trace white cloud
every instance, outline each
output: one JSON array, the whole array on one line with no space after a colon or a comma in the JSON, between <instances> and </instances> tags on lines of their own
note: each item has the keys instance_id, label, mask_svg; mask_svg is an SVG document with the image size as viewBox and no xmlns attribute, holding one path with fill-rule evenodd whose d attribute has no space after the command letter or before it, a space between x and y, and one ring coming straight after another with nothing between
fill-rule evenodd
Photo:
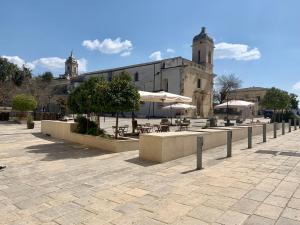
<instances>
[{"instance_id":1,"label":"white cloud","mask_svg":"<svg viewBox=\"0 0 300 225\"><path fill-rule=\"evenodd\" d=\"M162 60L162 55L160 51L156 51L152 53L151 53L149 57L150 59L154 61L158 60Z\"/></svg>"},{"instance_id":2,"label":"white cloud","mask_svg":"<svg viewBox=\"0 0 300 225\"><path fill-rule=\"evenodd\" d=\"M86 72L87 70L87 60L84 58L82 58L78 60L78 71L81 72Z\"/></svg>"},{"instance_id":3,"label":"white cloud","mask_svg":"<svg viewBox=\"0 0 300 225\"><path fill-rule=\"evenodd\" d=\"M49 57L47 58L41 58L32 62L34 65L42 67L48 69L57 69L64 68L65 64L65 59L57 57Z\"/></svg>"},{"instance_id":4,"label":"white cloud","mask_svg":"<svg viewBox=\"0 0 300 225\"><path fill-rule=\"evenodd\" d=\"M175 50L171 48L167 48L166 51L168 53L175 53Z\"/></svg>"},{"instance_id":5,"label":"white cloud","mask_svg":"<svg viewBox=\"0 0 300 225\"><path fill-rule=\"evenodd\" d=\"M97 39L93 40L85 40L82 42L82 46L83 46L90 50L97 50L105 54L118 54L123 53L128 55L130 54L124 52L129 52L132 50L133 46L131 42L132 41L126 40L122 41L120 37L119 37L114 40L113 40L109 38L105 39L102 41Z\"/></svg>"},{"instance_id":6,"label":"white cloud","mask_svg":"<svg viewBox=\"0 0 300 225\"><path fill-rule=\"evenodd\" d=\"M30 69L34 69L35 67L36 66L32 63L28 62L26 64L25 60L24 60L18 56L7 56L4 55L0 57L6 58L9 62L16 64L19 68L22 68L23 65L28 68Z\"/></svg>"},{"instance_id":7,"label":"white cloud","mask_svg":"<svg viewBox=\"0 0 300 225\"><path fill-rule=\"evenodd\" d=\"M16 64L20 68L24 65L29 68L33 70L39 68L51 71L59 72L63 72L65 67L65 63L66 59L58 57L52 57L40 58L31 62L27 62L18 56L3 56L1 57L6 58L9 62ZM85 58L81 58L77 60L78 62L78 71L81 72L86 72L87 70L87 61Z\"/></svg>"},{"instance_id":8,"label":"white cloud","mask_svg":"<svg viewBox=\"0 0 300 225\"><path fill-rule=\"evenodd\" d=\"M124 53L120 54L120 56L125 57L131 55L131 52L129 51L125 51L127 52L122 52Z\"/></svg>"},{"instance_id":9,"label":"white cloud","mask_svg":"<svg viewBox=\"0 0 300 225\"><path fill-rule=\"evenodd\" d=\"M300 81L298 82L293 85L293 89L296 90L300 91Z\"/></svg>"},{"instance_id":10,"label":"white cloud","mask_svg":"<svg viewBox=\"0 0 300 225\"><path fill-rule=\"evenodd\" d=\"M261 56L261 54L258 48L253 48L251 49L248 45L242 44L235 44L223 42L222 42L215 45L215 52L214 54L216 59L233 59L241 61L242 60L244 61L255 60L259 59Z\"/></svg>"}]
</instances>

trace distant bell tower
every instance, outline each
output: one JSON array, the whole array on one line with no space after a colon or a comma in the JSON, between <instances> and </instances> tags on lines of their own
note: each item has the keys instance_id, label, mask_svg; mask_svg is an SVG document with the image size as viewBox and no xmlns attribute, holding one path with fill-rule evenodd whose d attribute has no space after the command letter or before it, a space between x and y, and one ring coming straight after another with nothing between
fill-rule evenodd
<instances>
[{"instance_id":1,"label":"distant bell tower","mask_svg":"<svg viewBox=\"0 0 300 225\"><path fill-rule=\"evenodd\" d=\"M204 66L207 71L207 72L212 73L213 63L213 57L214 43L212 38L207 35L205 27L202 27L200 34L196 35L193 39L192 50L192 61L196 63Z\"/></svg>"},{"instance_id":2,"label":"distant bell tower","mask_svg":"<svg viewBox=\"0 0 300 225\"><path fill-rule=\"evenodd\" d=\"M65 78L70 79L74 78L78 76L78 63L74 56L73 57L73 52L72 50L70 55L65 62Z\"/></svg>"}]
</instances>

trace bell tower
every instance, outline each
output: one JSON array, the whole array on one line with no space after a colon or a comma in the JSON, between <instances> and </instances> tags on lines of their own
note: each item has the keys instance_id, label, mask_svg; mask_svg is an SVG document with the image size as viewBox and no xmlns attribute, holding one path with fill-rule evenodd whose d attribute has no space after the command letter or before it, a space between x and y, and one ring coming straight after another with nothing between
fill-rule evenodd
<instances>
[{"instance_id":1,"label":"bell tower","mask_svg":"<svg viewBox=\"0 0 300 225\"><path fill-rule=\"evenodd\" d=\"M74 56L73 55L73 51L71 51L71 53L67 60L65 62L65 78L70 79L74 78L78 76L78 63Z\"/></svg>"},{"instance_id":2,"label":"bell tower","mask_svg":"<svg viewBox=\"0 0 300 225\"><path fill-rule=\"evenodd\" d=\"M206 32L206 28L202 27L200 34L196 35L193 39L192 50L192 61L196 63L204 66L206 71L210 73L212 73L213 63L213 57L214 43L212 38L208 36Z\"/></svg>"}]
</instances>

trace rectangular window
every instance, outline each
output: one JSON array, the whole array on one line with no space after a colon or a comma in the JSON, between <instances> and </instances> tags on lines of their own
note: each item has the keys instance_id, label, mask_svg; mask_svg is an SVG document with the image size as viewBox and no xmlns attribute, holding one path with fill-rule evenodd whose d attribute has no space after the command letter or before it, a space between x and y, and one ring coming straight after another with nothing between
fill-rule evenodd
<instances>
[{"instance_id":1,"label":"rectangular window","mask_svg":"<svg viewBox=\"0 0 300 225\"><path fill-rule=\"evenodd\" d=\"M200 59L201 56L201 53L199 49L198 54L198 64L200 64L201 57Z\"/></svg>"},{"instance_id":2,"label":"rectangular window","mask_svg":"<svg viewBox=\"0 0 300 225\"><path fill-rule=\"evenodd\" d=\"M201 90L201 79L198 79L197 82L197 88L200 88Z\"/></svg>"},{"instance_id":3,"label":"rectangular window","mask_svg":"<svg viewBox=\"0 0 300 225\"><path fill-rule=\"evenodd\" d=\"M168 89L168 79L164 79L163 82L164 85L163 86L164 91L166 91L167 93Z\"/></svg>"},{"instance_id":4,"label":"rectangular window","mask_svg":"<svg viewBox=\"0 0 300 225\"><path fill-rule=\"evenodd\" d=\"M134 75L134 80L135 82L139 81L139 73L137 71Z\"/></svg>"}]
</instances>

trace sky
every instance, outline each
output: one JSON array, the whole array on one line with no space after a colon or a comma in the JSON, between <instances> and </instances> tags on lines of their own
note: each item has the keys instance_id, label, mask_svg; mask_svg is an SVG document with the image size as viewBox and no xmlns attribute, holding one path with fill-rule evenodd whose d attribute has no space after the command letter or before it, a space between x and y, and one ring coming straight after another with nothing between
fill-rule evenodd
<instances>
[{"instance_id":1,"label":"sky","mask_svg":"<svg viewBox=\"0 0 300 225\"><path fill-rule=\"evenodd\" d=\"M208 33L214 40L215 45L214 58L214 73L220 75L233 73L243 81L242 87L258 86L263 87L270 87L274 86L300 95L300 0L253 0L249 1L233 0L211 0L207 1L197 0L132 0L128 1L116 0L87 0L83 1L75 0L53 0L49 1L31 0L1 0L0 11L0 56L4 57L20 66L24 64L31 69L36 75L45 71L51 71L56 75L64 73L64 62L72 50L79 62L79 69L81 73L91 71L129 65L178 56L191 59L192 51L191 46L193 37L201 32L201 27L205 26Z\"/></svg>"}]
</instances>

